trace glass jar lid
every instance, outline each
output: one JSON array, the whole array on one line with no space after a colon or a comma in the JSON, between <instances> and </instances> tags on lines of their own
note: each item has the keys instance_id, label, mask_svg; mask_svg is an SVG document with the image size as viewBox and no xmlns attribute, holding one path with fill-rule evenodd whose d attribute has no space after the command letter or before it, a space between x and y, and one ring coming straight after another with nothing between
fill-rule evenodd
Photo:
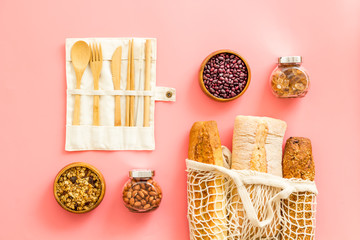
<instances>
[{"instance_id":1,"label":"glass jar lid","mask_svg":"<svg viewBox=\"0 0 360 240\"><path fill-rule=\"evenodd\" d=\"M283 64L292 63L302 63L302 57L300 56L286 56L282 57L279 57L278 59L278 63L285 63Z\"/></svg>"},{"instance_id":2,"label":"glass jar lid","mask_svg":"<svg viewBox=\"0 0 360 240\"><path fill-rule=\"evenodd\" d=\"M129 172L129 177L136 178L150 178L154 176L155 175L155 171L154 170L146 169L134 169L130 171Z\"/></svg>"}]
</instances>

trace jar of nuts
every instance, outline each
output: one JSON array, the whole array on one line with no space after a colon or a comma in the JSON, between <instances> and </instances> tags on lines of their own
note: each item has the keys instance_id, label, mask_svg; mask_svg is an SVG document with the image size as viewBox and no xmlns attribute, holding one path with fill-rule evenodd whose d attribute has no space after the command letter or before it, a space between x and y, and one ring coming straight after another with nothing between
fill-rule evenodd
<instances>
[{"instance_id":1,"label":"jar of nuts","mask_svg":"<svg viewBox=\"0 0 360 240\"><path fill-rule=\"evenodd\" d=\"M271 88L274 95L281 98L292 98L301 97L305 96L308 90L310 82L309 77L305 69L301 66L302 62L302 56L287 56L285 57L280 57L278 60L278 65L272 73L270 78Z\"/></svg>"},{"instance_id":2,"label":"jar of nuts","mask_svg":"<svg viewBox=\"0 0 360 240\"><path fill-rule=\"evenodd\" d=\"M148 212L154 210L159 207L162 197L162 192L160 187L157 183L153 178L154 174L154 170L133 170L129 171L129 175L130 179L125 183L123 190L123 200L125 205L130 211L139 213Z\"/></svg>"}]
</instances>

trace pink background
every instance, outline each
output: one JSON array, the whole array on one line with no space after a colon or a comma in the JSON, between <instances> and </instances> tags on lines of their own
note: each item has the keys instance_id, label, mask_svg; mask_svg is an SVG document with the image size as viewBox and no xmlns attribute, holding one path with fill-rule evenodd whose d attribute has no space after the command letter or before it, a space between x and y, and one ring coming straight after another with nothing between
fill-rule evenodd
<instances>
[{"instance_id":1,"label":"pink background","mask_svg":"<svg viewBox=\"0 0 360 240\"><path fill-rule=\"evenodd\" d=\"M358 235L360 207L359 200L360 164L359 160L360 128L360 2L355 0L300 1L237 1L183 0L178 2L165 0L111 1L72 0L52 1L41 0L27 1L1 0L0 5L0 25L1 33L0 48L1 90L0 99L1 119L0 156L1 160L0 219L0 239L174 239L184 240L189 239L187 220L185 159L187 155L188 134L193 122L201 120L217 120L223 145L231 147L233 124L236 115L262 115L284 119L289 125L285 136L306 136L312 140L316 165L316 180L318 188L317 239L354 239ZM157 85L177 88L177 99L176 103L156 103L156 150L151 152L65 152L65 37L129 37L156 37L158 41ZM240 99L227 103L215 102L203 94L197 82L199 67L203 60L211 51L227 48L240 52L248 61L252 72L252 81L248 90ZM97 167L106 178L107 190L104 200L98 208L89 214L75 215L64 211L54 200L52 190L53 180L58 171L67 164L76 161L84 161ZM121 187L126 180L128 170L133 168L151 168L157 170L156 178L163 188L164 198L160 208L153 213L140 215L128 212L121 203ZM304 99L281 100L271 96L267 80L280 55L302 55L311 78L311 89Z\"/></svg>"}]
</instances>

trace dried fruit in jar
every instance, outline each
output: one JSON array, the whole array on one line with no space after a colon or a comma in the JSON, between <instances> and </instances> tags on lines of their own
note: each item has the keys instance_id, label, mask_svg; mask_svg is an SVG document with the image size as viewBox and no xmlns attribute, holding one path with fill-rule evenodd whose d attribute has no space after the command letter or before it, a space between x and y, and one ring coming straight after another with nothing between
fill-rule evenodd
<instances>
[{"instance_id":1,"label":"dried fruit in jar","mask_svg":"<svg viewBox=\"0 0 360 240\"><path fill-rule=\"evenodd\" d=\"M280 68L275 71L272 75L271 82L271 86L274 93L279 97L296 97L303 96L306 94L309 82L307 74L299 68L290 67L288 68Z\"/></svg>"}]
</instances>

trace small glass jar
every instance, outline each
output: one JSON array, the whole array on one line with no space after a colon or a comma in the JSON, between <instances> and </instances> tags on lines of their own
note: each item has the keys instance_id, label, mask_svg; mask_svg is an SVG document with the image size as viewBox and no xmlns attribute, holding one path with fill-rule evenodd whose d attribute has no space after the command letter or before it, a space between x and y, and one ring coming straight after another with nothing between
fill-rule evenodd
<instances>
[{"instance_id":1,"label":"small glass jar","mask_svg":"<svg viewBox=\"0 0 360 240\"><path fill-rule=\"evenodd\" d=\"M125 205L130 211L135 212L142 213L151 211L156 209L159 207L162 197L162 192L160 187L157 183L153 178L155 172L152 170L130 170L129 175L130 179L126 182L123 188L123 200Z\"/></svg>"},{"instance_id":2,"label":"small glass jar","mask_svg":"<svg viewBox=\"0 0 360 240\"><path fill-rule=\"evenodd\" d=\"M304 97L308 91L309 86L310 82L309 77L305 69L301 66L302 62L302 56L287 56L285 57L280 57L278 60L278 66L274 70L271 75L270 80L271 88L274 95L281 98L291 98Z\"/></svg>"}]
</instances>

